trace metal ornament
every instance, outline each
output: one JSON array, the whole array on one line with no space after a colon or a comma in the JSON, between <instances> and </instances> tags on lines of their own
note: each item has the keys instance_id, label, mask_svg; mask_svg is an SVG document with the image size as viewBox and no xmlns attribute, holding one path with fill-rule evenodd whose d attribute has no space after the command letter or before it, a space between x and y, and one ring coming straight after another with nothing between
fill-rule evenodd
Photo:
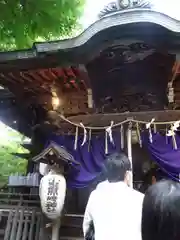
<instances>
[{"instance_id":1,"label":"metal ornament","mask_svg":"<svg viewBox=\"0 0 180 240\"><path fill-rule=\"evenodd\" d=\"M118 9L120 10L121 9L125 9L131 6L131 0L118 0L117 3Z\"/></svg>"}]
</instances>

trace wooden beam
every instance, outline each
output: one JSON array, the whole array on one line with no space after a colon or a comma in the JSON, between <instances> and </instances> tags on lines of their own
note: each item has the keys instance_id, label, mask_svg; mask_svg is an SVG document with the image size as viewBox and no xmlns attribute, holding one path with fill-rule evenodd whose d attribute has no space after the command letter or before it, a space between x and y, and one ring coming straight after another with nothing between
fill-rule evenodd
<instances>
[{"instance_id":1,"label":"wooden beam","mask_svg":"<svg viewBox=\"0 0 180 240\"><path fill-rule=\"evenodd\" d=\"M124 113L108 114L95 114L81 115L67 118L72 122L77 123L79 124L81 122L86 126L95 126L99 127L106 126L110 125L111 121L114 121L114 124L117 123L121 122L129 118L133 118L134 120L145 121L150 122L154 117L156 122L175 121L180 120L180 110L163 110L161 111L156 111L136 112L128 112ZM61 128L62 126L62 120L60 120L61 124Z\"/></svg>"},{"instance_id":2,"label":"wooden beam","mask_svg":"<svg viewBox=\"0 0 180 240\"><path fill-rule=\"evenodd\" d=\"M108 114L94 114L80 115L66 118L70 121L74 123L78 124L81 122L85 125L83 126L92 127L105 127L110 125L111 121L114 121L114 124L119 123L123 121L128 119L128 118L141 121L150 122L154 117L156 122L168 122L180 120L180 110L166 110L162 111L139 112ZM56 128L55 132L58 134L68 134L72 135L75 134L75 126L62 119L58 114L57 112L51 111L50 111L48 115L48 119L50 124ZM79 133L83 135L83 130L79 129ZM92 132L98 132L103 130L97 129Z\"/></svg>"}]
</instances>

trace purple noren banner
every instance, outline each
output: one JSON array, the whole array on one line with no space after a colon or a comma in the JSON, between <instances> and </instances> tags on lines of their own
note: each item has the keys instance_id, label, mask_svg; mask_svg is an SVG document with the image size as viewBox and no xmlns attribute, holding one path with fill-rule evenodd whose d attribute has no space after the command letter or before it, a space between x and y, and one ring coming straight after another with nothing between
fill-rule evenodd
<instances>
[{"instance_id":1,"label":"purple noren banner","mask_svg":"<svg viewBox=\"0 0 180 240\"><path fill-rule=\"evenodd\" d=\"M149 136L148 132L144 132L143 134L142 132L142 138L143 146L148 150L151 155L153 160L158 164L160 168L167 176L173 180L178 181L180 181L180 137L177 133L175 137L177 145L178 146L177 150L174 149L173 144L172 137L168 137L164 136L159 133L154 133L152 137L153 141L151 144L149 141Z\"/></svg>"},{"instance_id":2,"label":"purple noren banner","mask_svg":"<svg viewBox=\"0 0 180 240\"><path fill-rule=\"evenodd\" d=\"M77 170L71 171L68 177L68 186L74 188L82 188L87 186L96 179L98 175L102 172L103 164L105 157L105 138L103 133L102 135L96 136L92 136L91 139L90 148L88 141L86 142L84 146L81 146L82 140L83 142L83 137L79 137L77 146L77 150L74 150L74 145L75 137L70 135L58 136L51 136L48 141L47 144L51 141L53 141L61 146L62 146L71 154L72 154L76 161L80 162L80 169L78 173ZM114 142L115 144L114 145L108 141L108 153L111 153L115 151L120 151L120 132L114 132L113 135Z\"/></svg>"}]
</instances>

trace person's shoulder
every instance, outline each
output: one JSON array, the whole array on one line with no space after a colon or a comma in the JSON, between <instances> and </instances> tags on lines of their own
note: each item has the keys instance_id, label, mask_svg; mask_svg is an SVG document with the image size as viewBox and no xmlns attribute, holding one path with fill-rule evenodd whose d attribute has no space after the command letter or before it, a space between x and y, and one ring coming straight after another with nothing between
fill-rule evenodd
<instances>
[{"instance_id":1,"label":"person's shoulder","mask_svg":"<svg viewBox=\"0 0 180 240\"><path fill-rule=\"evenodd\" d=\"M102 181L104 182L99 183L96 187L90 194L89 199L93 199L97 197L96 196L100 194L103 189L104 191L104 187L105 189L107 185L107 181Z\"/></svg>"},{"instance_id":2,"label":"person's shoulder","mask_svg":"<svg viewBox=\"0 0 180 240\"><path fill-rule=\"evenodd\" d=\"M101 182L96 186L96 190L98 190L102 189L107 186L108 182L107 180Z\"/></svg>"},{"instance_id":3,"label":"person's shoulder","mask_svg":"<svg viewBox=\"0 0 180 240\"><path fill-rule=\"evenodd\" d=\"M97 194L97 190L96 189L92 191L89 196L89 201L91 201L92 202L96 196Z\"/></svg>"},{"instance_id":4,"label":"person's shoulder","mask_svg":"<svg viewBox=\"0 0 180 240\"><path fill-rule=\"evenodd\" d=\"M144 194L134 189L131 189L131 193L133 196L131 197L133 197L140 200L141 201L143 201L144 197Z\"/></svg>"}]
</instances>

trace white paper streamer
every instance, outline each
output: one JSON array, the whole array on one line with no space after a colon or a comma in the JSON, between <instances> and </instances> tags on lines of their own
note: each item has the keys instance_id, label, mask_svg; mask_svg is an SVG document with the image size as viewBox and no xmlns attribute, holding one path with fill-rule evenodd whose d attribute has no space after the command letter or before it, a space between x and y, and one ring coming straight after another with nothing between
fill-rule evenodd
<instances>
[{"instance_id":1,"label":"white paper streamer","mask_svg":"<svg viewBox=\"0 0 180 240\"><path fill-rule=\"evenodd\" d=\"M124 128L122 123L120 130L120 134L121 138L120 137L121 145L121 149L124 149Z\"/></svg>"},{"instance_id":2,"label":"white paper streamer","mask_svg":"<svg viewBox=\"0 0 180 240\"><path fill-rule=\"evenodd\" d=\"M131 164L131 171L129 171L130 175L130 187L134 188L133 187L133 171L132 156L132 122L129 122L129 125L127 131L127 147L128 157Z\"/></svg>"},{"instance_id":3,"label":"white paper streamer","mask_svg":"<svg viewBox=\"0 0 180 240\"><path fill-rule=\"evenodd\" d=\"M84 123L80 123L81 127L82 126L84 133L83 141L81 145L82 146L84 146L85 142L86 144L87 138L87 131L84 125L82 124Z\"/></svg>"},{"instance_id":4,"label":"white paper streamer","mask_svg":"<svg viewBox=\"0 0 180 240\"><path fill-rule=\"evenodd\" d=\"M106 130L105 133L105 154L108 154L108 134Z\"/></svg>"},{"instance_id":5,"label":"white paper streamer","mask_svg":"<svg viewBox=\"0 0 180 240\"><path fill-rule=\"evenodd\" d=\"M177 150L177 145L175 137L175 135L172 136L172 137L174 149Z\"/></svg>"},{"instance_id":6,"label":"white paper streamer","mask_svg":"<svg viewBox=\"0 0 180 240\"><path fill-rule=\"evenodd\" d=\"M157 133L157 128L155 123L154 126L154 133Z\"/></svg>"},{"instance_id":7,"label":"white paper streamer","mask_svg":"<svg viewBox=\"0 0 180 240\"><path fill-rule=\"evenodd\" d=\"M168 130L167 134L165 135L170 136L172 137L174 149L177 149L177 145L175 137L176 132L178 127L179 127L180 123L180 121L176 121L175 123L171 125L170 130Z\"/></svg>"},{"instance_id":8,"label":"white paper streamer","mask_svg":"<svg viewBox=\"0 0 180 240\"><path fill-rule=\"evenodd\" d=\"M152 124L155 120L155 118L154 118L151 120L152 121L146 124L146 129L150 130L149 131L149 140L151 144L153 141L152 137L151 126Z\"/></svg>"},{"instance_id":9,"label":"white paper streamer","mask_svg":"<svg viewBox=\"0 0 180 240\"><path fill-rule=\"evenodd\" d=\"M88 153L90 151L91 143L92 130L90 128L89 133L88 146Z\"/></svg>"},{"instance_id":10,"label":"white paper streamer","mask_svg":"<svg viewBox=\"0 0 180 240\"><path fill-rule=\"evenodd\" d=\"M136 126L136 130L139 143L139 144L142 149L142 141L139 127L139 123L137 121Z\"/></svg>"},{"instance_id":11,"label":"white paper streamer","mask_svg":"<svg viewBox=\"0 0 180 240\"><path fill-rule=\"evenodd\" d=\"M165 135L170 136L171 136L175 135L175 131L176 133L178 126L179 128L180 122L180 121L176 121L173 125L172 123L170 130L169 129L167 134Z\"/></svg>"},{"instance_id":12,"label":"white paper streamer","mask_svg":"<svg viewBox=\"0 0 180 240\"><path fill-rule=\"evenodd\" d=\"M114 144L113 136L112 135L112 128L114 123L112 120L111 123L109 127L107 129L106 127L106 132L107 132L111 143Z\"/></svg>"},{"instance_id":13,"label":"white paper streamer","mask_svg":"<svg viewBox=\"0 0 180 240\"><path fill-rule=\"evenodd\" d=\"M74 146L74 150L77 150L77 146L78 138L78 127L76 127L75 139Z\"/></svg>"},{"instance_id":14,"label":"white paper streamer","mask_svg":"<svg viewBox=\"0 0 180 240\"><path fill-rule=\"evenodd\" d=\"M167 137L168 132L167 125L166 126L166 144L168 144L168 135Z\"/></svg>"},{"instance_id":15,"label":"white paper streamer","mask_svg":"<svg viewBox=\"0 0 180 240\"><path fill-rule=\"evenodd\" d=\"M153 118L150 122L146 124L146 129L149 129L151 125L155 120L155 118Z\"/></svg>"}]
</instances>

